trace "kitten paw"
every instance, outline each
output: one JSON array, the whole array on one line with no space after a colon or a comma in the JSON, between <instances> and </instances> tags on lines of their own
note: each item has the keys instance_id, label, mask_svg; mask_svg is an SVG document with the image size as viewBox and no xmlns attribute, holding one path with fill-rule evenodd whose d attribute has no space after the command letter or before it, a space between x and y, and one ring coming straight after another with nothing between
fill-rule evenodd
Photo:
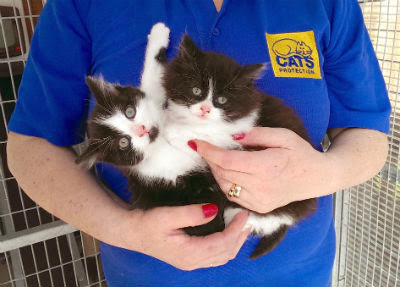
<instances>
[{"instance_id":1,"label":"kitten paw","mask_svg":"<svg viewBox=\"0 0 400 287\"><path fill-rule=\"evenodd\" d=\"M150 47L156 48L157 52L160 48L167 48L169 43L169 38L170 30L165 24L160 22L154 25L153 26L149 35L148 36L148 46Z\"/></svg>"}]
</instances>

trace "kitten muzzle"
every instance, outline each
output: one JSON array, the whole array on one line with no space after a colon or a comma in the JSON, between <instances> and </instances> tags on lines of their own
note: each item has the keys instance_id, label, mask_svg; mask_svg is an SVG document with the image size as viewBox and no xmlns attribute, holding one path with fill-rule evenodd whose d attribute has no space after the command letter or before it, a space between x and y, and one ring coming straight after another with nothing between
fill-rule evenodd
<instances>
[{"instance_id":1,"label":"kitten muzzle","mask_svg":"<svg viewBox=\"0 0 400 287\"><path fill-rule=\"evenodd\" d=\"M149 131L144 125L141 125L137 126L133 126L131 130L136 136L141 137L146 136L144 135L149 135Z\"/></svg>"},{"instance_id":2,"label":"kitten muzzle","mask_svg":"<svg viewBox=\"0 0 400 287\"><path fill-rule=\"evenodd\" d=\"M149 134L150 142L150 143L154 141L157 137L159 133L159 131L158 127L152 127L150 130Z\"/></svg>"},{"instance_id":3,"label":"kitten muzzle","mask_svg":"<svg viewBox=\"0 0 400 287\"><path fill-rule=\"evenodd\" d=\"M203 119L207 117L208 113L209 115L211 111L211 107L207 105L203 104L203 106L202 104L200 108L201 112L202 113L198 116Z\"/></svg>"}]
</instances>

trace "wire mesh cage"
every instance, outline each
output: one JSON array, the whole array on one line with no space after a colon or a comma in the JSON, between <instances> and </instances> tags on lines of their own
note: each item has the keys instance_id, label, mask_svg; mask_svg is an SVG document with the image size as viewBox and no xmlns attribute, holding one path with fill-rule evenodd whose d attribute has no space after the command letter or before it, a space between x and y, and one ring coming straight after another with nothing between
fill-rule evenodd
<instances>
[{"instance_id":1,"label":"wire mesh cage","mask_svg":"<svg viewBox=\"0 0 400 287\"><path fill-rule=\"evenodd\" d=\"M41 0L0 0L0 103L1 107L0 136L0 287L47 286L105 286L104 278L100 263L98 242L91 237L79 231L59 220L35 204L20 188L7 167L6 149L7 135L7 125L16 102L18 89L29 49L29 45L37 20L45 2Z\"/></svg>"},{"instance_id":2,"label":"wire mesh cage","mask_svg":"<svg viewBox=\"0 0 400 287\"><path fill-rule=\"evenodd\" d=\"M6 149L7 137L7 124L16 102L18 88L29 49L29 45L37 19L45 3L45 0L0 0L0 160L0 287L41 286L106 286L99 258L98 241L62 222L35 204L20 188L7 167ZM337 194L335 205L335 218L338 237L336 262L332 278L332 287L366 286L383 287L400 286L400 183L399 176L400 130L400 113L397 109L398 97L400 93L399 83L400 65L400 0L388 0L378 1L366 0L360 2L366 23L386 81L394 112L391 117L390 152L385 168L376 176L364 184Z\"/></svg>"}]
</instances>

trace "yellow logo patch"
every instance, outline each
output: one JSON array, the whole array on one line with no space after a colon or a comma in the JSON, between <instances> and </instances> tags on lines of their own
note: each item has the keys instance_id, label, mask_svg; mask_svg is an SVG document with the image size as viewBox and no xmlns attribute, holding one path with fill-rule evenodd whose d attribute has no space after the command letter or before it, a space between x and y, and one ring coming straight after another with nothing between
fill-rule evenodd
<instances>
[{"instance_id":1,"label":"yellow logo patch","mask_svg":"<svg viewBox=\"0 0 400 287\"><path fill-rule=\"evenodd\" d=\"M319 57L314 34L313 30L304 32L285 33L277 34L270 34L266 33L266 37L272 66L275 77L304 78L308 78L321 79Z\"/></svg>"}]
</instances>

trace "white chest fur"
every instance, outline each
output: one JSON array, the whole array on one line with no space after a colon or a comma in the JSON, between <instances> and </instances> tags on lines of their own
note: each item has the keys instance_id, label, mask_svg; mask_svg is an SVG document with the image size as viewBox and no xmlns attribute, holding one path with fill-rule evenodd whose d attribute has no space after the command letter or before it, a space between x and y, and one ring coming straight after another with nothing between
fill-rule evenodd
<instances>
[{"instance_id":1,"label":"white chest fur","mask_svg":"<svg viewBox=\"0 0 400 287\"><path fill-rule=\"evenodd\" d=\"M192 150L188 149L180 149L170 144L160 135L157 140L147 148L144 155L144 159L137 165L132 168L137 174L145 179L163 179L175 182L177 177L191 171L204 169L205 165L204 161Z\"/></svg>"},{"instance_id":2,"label":"white chest fur","mask_svg":"<svg viewBox=\"0 0 400 287\"><path fill-rule=\"evenodd\" d=\"M164 129L163 134L166 140L172 145L180 149L185 150L189 149L187 143L189 140L200 139L208 142L212 144L223 148L230 149L241 148L240 144L234 140L233 141L232 135L237 133L248 132L254 125L257 117L257 113L253 113L248 116L233 123L220 120L209 122L202 122L203 120L194 117L192 118L188 117L182 118L176 117L173 110L171 111L167 111L166 116L166 121L168 124Z\"/></svg>"},{"instance_id":3,"label":"white chest fur","mask_svg":"<svg viewBox=\"0 0 400 287\"><path fill-rule=\"evenodd\" d=\"M160 130L160 133L155 142L148 146L145 152L143 161L133 168L138 174L144 177L157 178L163 178L174 182L178 176L186 174L191 171L202 170L206 167L206 162L194 151L188 146L187 141L195 139L199 139L207 141L217 146L229 149L240 148L240 144L233 140L232 135L241 132L246 132L253 127L256 116L256 113L251 115L238 121L233 124L224 122L211 125L203 124L193 124L175 117L168 117L168 111L164 119L164 124Z\"/></svg>"},{"instance_id":4,"label":"white chest fur","mask_svg":"<svg viewBox=\"0 0 400 287\"><path fill-rule=\"evenodd\" d=\"M266 215L261 215L251 212L247 220L246 224L244 228L245 229L250 227L252 233L262 236L271 234L277 230L282 226L287 225L285 226L290 226L294 224L295 220L291 216L287 215L281 215L279 216L270 214ZM245 209L239 208L226 208L224 212L224 216L225 224L228 225L233 219L235 215Z\"/></svg>"}]
</instances>

